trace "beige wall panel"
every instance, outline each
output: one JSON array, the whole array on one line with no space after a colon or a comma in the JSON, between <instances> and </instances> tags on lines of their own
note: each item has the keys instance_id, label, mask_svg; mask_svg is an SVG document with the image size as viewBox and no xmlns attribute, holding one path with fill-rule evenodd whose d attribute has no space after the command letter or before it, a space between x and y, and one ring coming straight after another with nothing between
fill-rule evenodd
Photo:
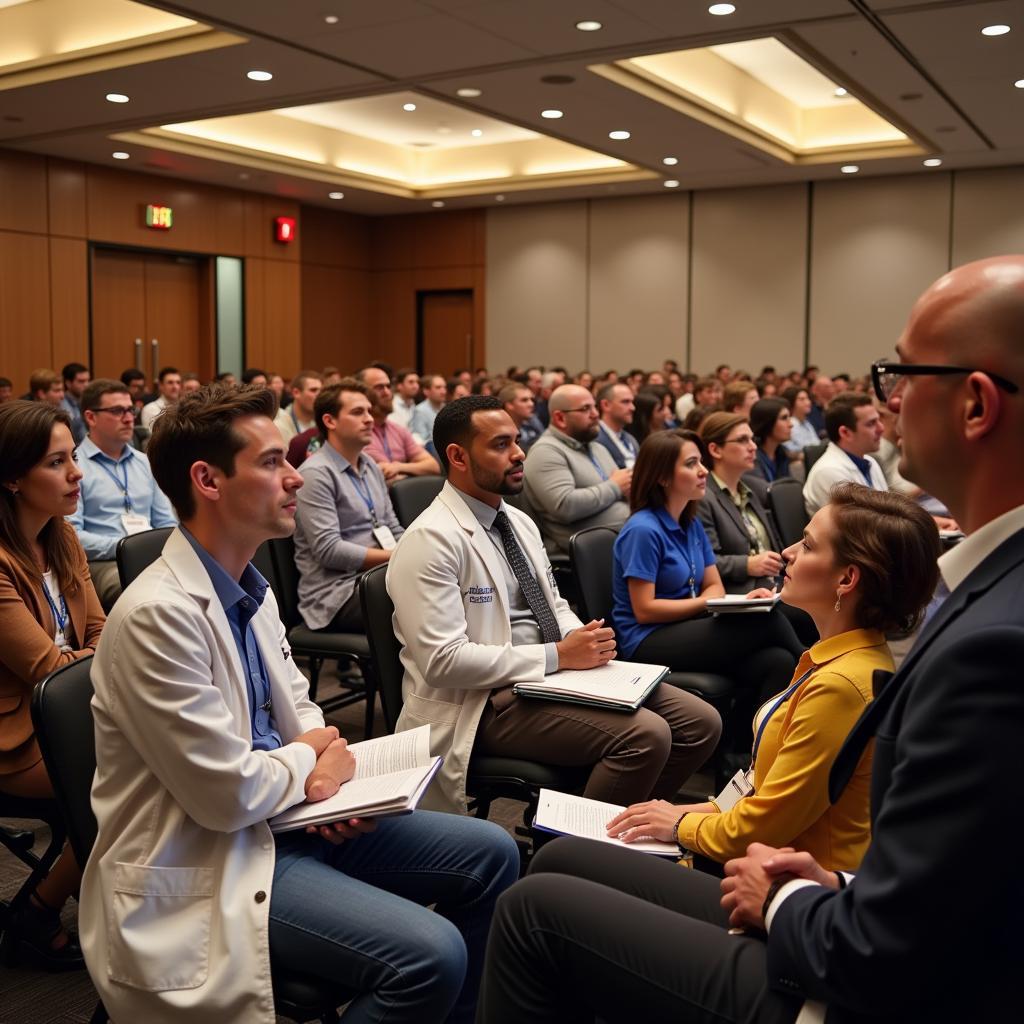
<instances>
[{"instance_id":1,"label":"beige wall panel","mask_svg":"<svg viewBox=\"0 0 1024 1024\"><path fill-rule=\"evenodd\" d=\"M0 231L0 368L0 373L14 382L14 395L21 395L27 387L29 374L36 369L54 365L51 347L50 281L48 239L42 235Z\"/></svg>"},{"instance_id":2,"label":"beige wall panel","mask_svg":"<svg viewBox=\"0 0 1024 1024\"><path fill-rule=\"evenodd\" d=\"M954 178L952 253L952 266L991 256L1024 253L1024 167L956 171Z\"/></svg>"},{"instance_id":3,"label":"beige wall panel","mask_svg":"<svg viewBox=\"0 0 1024 1024\"><path fill-rule=\"evenodd\" d=\"M765 364L773 364L782 372L802 365L804 354L808 202L805 184L698 192L694 194L692 254L691 371L705 374L723 362L756 375Z\"/></svg>"},{"instance_id":4,"label":"beige wall panel","mask_svg":"<svg viewBox=\"0 0 1024 1024\"><path fill-rule=\"evenodd\" d=\"M488 211L486 247L487 293L486 324L488 364L492 371L503 370L512 364L560 363L570 368L583 366L586 361L587 203L569 202Z\"/></svg>"},{"instance_id":5,"label":"beige wall panel","mask_svg":"<svg viewBox=\"0 0 1024 1024\"><path fill-rule=\"evenodd\" d=\"M635 365L648 368L659 367L666 357L685 363L688 272L689 195L672 195L601 200L590 203L589 282L589 346L584 363L567 366L573 372L585 367L596 373L612 367L624 370Z\"/></svg>"},{"instance_id":6,"label":"beige wall panel","mask_svg":"<svg viewBox=\"0 0 1024 1024\"><path fill-rule=\"evenodd\" d=\"M873 360L891 353L915 300L929 284L948 269L950 221L950 176L941 174L817 184L813 189L812 258L810 281L810 361L827 373L845 370L855 375L866 373Z\"/></svg>"},{"instance_id":7,"label":"beige wall panel","mask_svg":"<svg viewBox=\"0 0 1024 1024\"><path fill-rule=\"evenodd\" d=\"M50 292L53 366L58 368L73 360L89 364L89 315L87 243L82 239L54 237L49 238Z\"/></svg>"}]
</instances>

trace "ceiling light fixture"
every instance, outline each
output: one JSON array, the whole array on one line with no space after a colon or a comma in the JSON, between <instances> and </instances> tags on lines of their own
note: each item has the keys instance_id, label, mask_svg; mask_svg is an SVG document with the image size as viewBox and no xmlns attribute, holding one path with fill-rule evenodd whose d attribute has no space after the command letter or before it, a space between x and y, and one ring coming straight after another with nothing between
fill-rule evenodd
<instances>
[{"instance_id":1,"label":"ceiling light fixture","mask_svg":"<svg viewBox=\"0 0 1024 1024\"><path fill-rule=\"evenodd\" d=\"M331 14L329 15L325 15L324 18L325 23L332 25L337 24L340 18L336 15Z\"/></svg>"},{"instance_id":2,"label":"ceiling light fixture","mask_svg":"<svg viewBox=\"0 0 1024 1024\"><path fill-rule=\"evenodd\" d=\"M129 98L127 95L119 93L109 93L104 97L108 102L120 104L129 103Z\"/></svg>"},{"instance_id":3,"label":"ceiling light fixture","mask_svg":"<svg viewBox=\"0 0 1024 1024\"><path fill-rule=\"evenodd\" d=\"M733 14L736 9L735 5L730 3L713 3L708 9L709 14L717 16L724 16Z\"/></svg>"},{"instance_id":4,"label":"ceiling light fixture","mask_svg":"<svg viewBox=\"0 0 1024 1024\"><path fill-rule=\"evenodd\" d=\"M631 136L630 131L620 130L615 130L610 132L609 133L609 138L613 140L620 141L628 140Z\"/></svg>"},{"instance_id":5,"label":"ceiling light fixture","mask_svg":"<svg viewBox=\"0 0 1024 1024\"><path fill-rule=\"evenodd\" d=\"M481 89L470 87L458 88L457 93L458 97L468 98L475 98L483 94Z\"/></svg>"},{"instance_id":6,"label":"ceiling light fixture","mask_svg":"<svg viewBox=\"0 0 1024 1024\"><path fill-rule=\"evenodd\" d=\"M1024 89L1024 78L1017 80L1014 84L1014 86L1019 89Z\"/></svg>"},{"instance_id":7,"label":"ceiling light fixture","mask_svg":"<svg viewBox=\"0 0 1024 1024\"><path fill-rule=\"evenodd\" d=\"M328 193L328 198L334 200L340 200L344 198L344 193L339 191L333 191Z\"/></svg>"},{"instance_id":8,"label":"ceiling light fixture","mask_svg":"<svg viewBox=\"0 0 1024 1024\"><path fill-rule=\"evenodd\" d=\"M992 37L1005 35L1011 31L1010 26L1003 24L997 24L983 27L981 31L983 35Z\"/></svg>"},{"instance_id":9,"label":"ceiling light fixture","mask_svg":"<svg viewBox=\"0 0 1024 1024\"><path fill-rule=\"evenodd\" d=\"M436 200L431 203L432 207L437 208L442 208L446 205L442 200Z\"/></svg>"},{"instance_id":10,"label":"ceiling light fixture","mask_svg":"<svg viewBox=\"0 0 1024 1024\"><path fill-rule=\"evenodd\" d=\"M848 91L846 88L839 86L834 91L834 96L837 98L842 98L848 96Z\"/></svg>"},{"instance_id":11,"label":"ceiling light fixture","mask_svg":"<svg viewBox=\"0 0 1024 1024\"><path fill-rule=\"evenodd\" d=\"M561 110L553 109L549 109L541 111L541 117L547 119L559 119L563 117L563 113Z\"/></svg>"},{"instance_id":12,"label":"ceiling light fixture","mask_svg":"<svg viewBox=\"0 0 1024 1024\"><path fill-rule=\"evenodd\" d=\"M247 73L247 78L253 81L262 82L266 82L272 80L273 74L264 70L252 70Z\"/></svg>"},{"instance_id":13,"label":"ceiling light fixture","mask_svg":"<svg viewBox=\"0 0 1024 1024\"><path fill-rule=\"evenodd\" d=\"M119 160L126 160L130 159L130 154L126 152L122 151L116 151L112 153L112 158Z\"/></svg>"},{"instance_id":14,"label":"ceiling light fixture","mask_svg":"<svg viewBox=\"0 0 1024 1024\"><path fill-rule=\"evenodd\" d=\"M414 112L417 108L417 104L409 102L404 104L402 109L407 112Z\"/></svg>"},{"instance_id":15,"label":"ceiling light fixture","mask_svg":"<svg viewBox=\"0 0 1024 1024\"><path fill-rule=\"evenodd\" d=\"M479 138L483 135L483 131L480 129L474 129L470 132L471 136Z\"/></svg>"},{"instance_id":16,"label":"ceiling light fixture","mask_svg":"<svg viewBox=\"0 0 1024 1024\"><path fill-rule=\"evenodd\" d=\"M853 174L859 172L860 169L858 165L851 164L841 166L840 171L845 174Z\"/></svg>"},{"instance_id":17,"label":"ceiling light fixture","mask_svg":"<svg viewBox=\"0 0 1024 1024\"><path fill-rule=\"evenodd\" d=\"M580 31L589 32L598 31L603 27L601 22L594 20L583 20L575 23L575 28Z\"/></svg>"},{"instance_id":18,"label":"ceiling light fixture","mask_svg":"<svg viewBox=\"0 0 1024 1024\"><path fill-rule=\"evenodd\" d=\"M928 158L923 161L923 165L926 167L937 167L941 166L943 161L939 158Z\"/></svg>"},{"instance_id":19,"label":"ceiling light fixture","mask_svg":"<svg viewBox=\"0 0 1024 1024\"><path fill-rule=\"evenodd\" d=\"M495 196L495 201L500 202L504 202L506 198L504 194L499 194Z\"/></svg>"},{"instance_id":20,"label":"ceiling light fixture","mask_svg":"<svg viewBox=\"0 0 1024 1024\"><path fill-rule=\"evenodd\" d=\"M663 182L664 187L669 188L677 188L680 186L680 182L674 179L670 179Z\"/></svg>"},{"instance_id":21,"label":"ceiling light fixture","mask_svg":"<svg viewBox=\"0 0 1024 1024\"><path fill-rule=\"evenodd\" d=\"M669 166L674 166L678 164L678 158L669 156L662 159L663 164Z\"/></svg>"}]
</instances>

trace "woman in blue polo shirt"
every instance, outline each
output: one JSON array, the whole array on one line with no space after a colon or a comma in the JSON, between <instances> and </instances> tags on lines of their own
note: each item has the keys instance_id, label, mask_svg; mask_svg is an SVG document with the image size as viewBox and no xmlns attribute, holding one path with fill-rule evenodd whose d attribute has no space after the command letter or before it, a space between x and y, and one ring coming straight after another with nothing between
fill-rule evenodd
<instances>
[{"instance_id":1,"label":"woman in blue polo shirt","mask_svg":"<svg viewBox=\"0 0 1024 1024\"><path fill-rule=\"evenodd\" d=\"M630 496L631 514L615 542L613 578L614 605L613 620L620 656L624 659L670 666L673 670L717 673L734 679L744 692L743 706L785 689L803 649L787 621L777 613L711 617L706 610L708 600L725 594L712 549L696 512L696 503L704 497L708 473L703 442L694 431L679 430L654 433L641 444L634 470Z\"/></svg>"}]
</instances>

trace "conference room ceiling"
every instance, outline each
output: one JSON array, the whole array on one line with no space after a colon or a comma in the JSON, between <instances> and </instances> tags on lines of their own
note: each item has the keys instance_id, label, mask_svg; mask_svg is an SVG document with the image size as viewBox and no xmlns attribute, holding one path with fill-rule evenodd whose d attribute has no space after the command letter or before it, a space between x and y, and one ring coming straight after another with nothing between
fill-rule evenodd
<instances>
[{"instance_id":1,"label":"conference room ceiling","mask_svg":"<svg viewBox=\"0 0 1024 1024\"><path fill-rule=\"evenodd\" d=\"M736 0L733 14L715 16L709 0L192 0L141 4L125 0L0 0L0 146L276 194L324 206L370 214L722 187L840 178L851 164L859 176L925 172L925 159L947 170L1024 163L1024 0ZM982 35L983 27L1009 25L1009 33ZM251 81L250 71L269 72L270 80ZM595 31L576 28L585 21L601 23Z\"/></svg>"}]
</instances>

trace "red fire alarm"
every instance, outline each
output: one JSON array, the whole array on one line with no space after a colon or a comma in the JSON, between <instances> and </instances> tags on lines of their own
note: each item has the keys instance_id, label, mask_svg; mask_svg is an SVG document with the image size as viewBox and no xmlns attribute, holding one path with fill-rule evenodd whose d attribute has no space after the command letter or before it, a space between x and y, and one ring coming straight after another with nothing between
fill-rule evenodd
<instances>
[{"instance_id":1,"label":"red fire alarm","mask_svg":"<svg viewBox=\"0 0 1024 1024\"><path fill-rule=\"evenodd\" d=\"M290 243L294 240L296 232L296 219L292 217L282 216L277 216L274 221L275 240L279 243L286 244Z\"/></svg>"}]
</instances>

